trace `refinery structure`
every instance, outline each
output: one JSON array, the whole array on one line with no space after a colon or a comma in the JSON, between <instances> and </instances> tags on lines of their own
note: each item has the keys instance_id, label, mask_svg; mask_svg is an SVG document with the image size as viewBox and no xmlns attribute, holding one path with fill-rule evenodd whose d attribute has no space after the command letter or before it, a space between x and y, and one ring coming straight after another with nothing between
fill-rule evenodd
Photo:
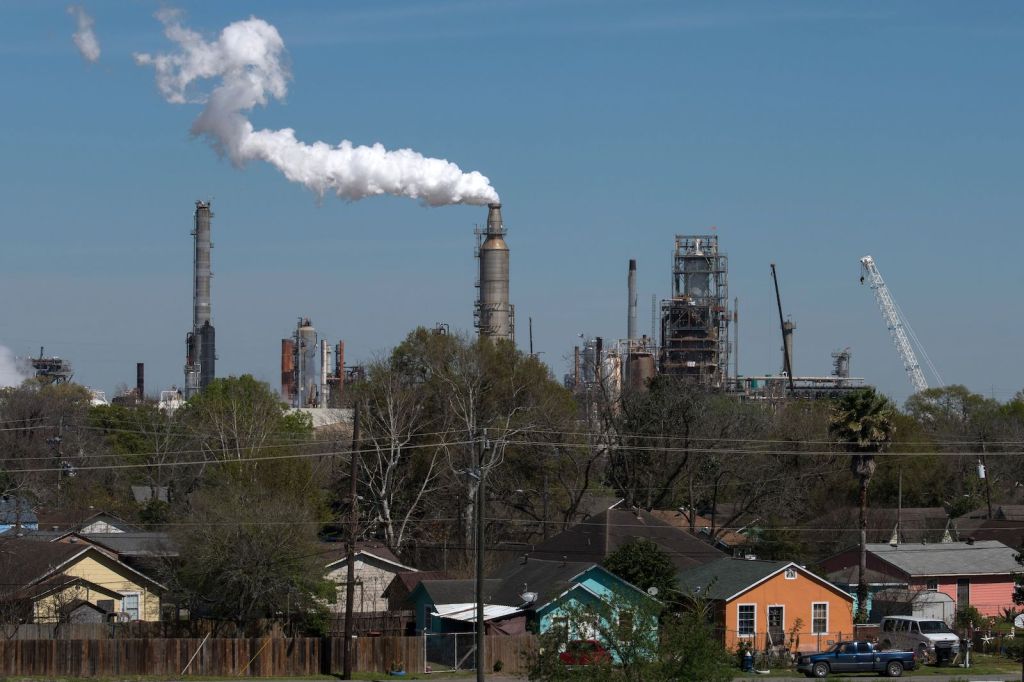
<instances>
[{"instance_id":1,"label":"refinery structure","mask_svg":"<svg viewBox=\"0 0 1024 682\"><path fill-rule=\"evenodd\" d=\"M652 296L650 334L640 332L638 321L640 295L637 286L638 260L628 258L626 274L626 321L624 338L580 335L564 384L588 402L600 394L615 401L626 392L646 390L652 380L660 376L745 399L774 401L831 397L867 386L863 378L851 376L852 351L843 345L831 355L832 373L814 376L795 372L794 343L796 324L785 314L776 265L770 264L778 315L779 369L760 374L741 374L739 360L739 298L729 298L729 260L717 233L673 235L670 296L659 301ZM363 377L362 367L345 365L345 341L331 340L317 330L310 317L301 316L290 335L280 340L280 394L284 403L296 409L344 408L346 385ZM172 410L206 388L214 378L217 356L211 292L211 202L196 200L193 218L192 326L187 334L183 388L160 391L160 405ZM473 321L480 338L515 343L515 308L510 299L510 250L500 202L488 203L485 228L475 228L477 273ZM913 347L923 356L941 386L941 379L885 284L871 256L860 259L863 270L860 283L870 285L915 391L928 387ZM68 360L46 356L40 348L40 355L22 360L42 382L59 383L70 381L73 373ZM138 362L135 388L115 397L112 402L129 405L146 399L143 364Z\"/></svg>"}]
</instances>

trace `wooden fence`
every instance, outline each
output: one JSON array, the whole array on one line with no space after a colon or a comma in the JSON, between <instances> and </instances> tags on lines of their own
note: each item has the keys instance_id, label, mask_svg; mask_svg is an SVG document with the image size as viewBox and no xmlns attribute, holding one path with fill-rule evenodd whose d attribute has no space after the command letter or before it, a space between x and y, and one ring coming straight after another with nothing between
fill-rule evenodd
<instances>
[{"instance_id":1,"label":"wooden fence","mask_svg":"<svg viewBox=\"0 0 1024 682\"><path fill-rule=\"evenodd\" d=\"M336 673L342 670L344 640L340 638L237 638L233 639L163 638L141 639L56 639L36 640L0 639L0 676L91 677L114 677L130 675L180 676L184 670L186 675L228 677L295 677ZM413 637L357 637L353 671L386 673L396 661L409 673L424 673L424 639ZM526 670L527 662L525 654L536 649L537 641L534 635L507 636L491 635L487 637L485 665L489 673L500 659L503 672L515 674Z\"/></svg>"}]
</instances>

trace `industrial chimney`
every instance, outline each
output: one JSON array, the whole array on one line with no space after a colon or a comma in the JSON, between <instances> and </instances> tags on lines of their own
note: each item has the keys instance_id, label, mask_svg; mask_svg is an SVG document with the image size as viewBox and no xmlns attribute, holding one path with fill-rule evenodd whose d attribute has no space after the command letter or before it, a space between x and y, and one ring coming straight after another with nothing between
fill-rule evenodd
<instances>
[{"instance_id":1,"label":"industrial chimney","mask_svg":"<svg viewBox=\"0 0 1024 682\"><path fill-rule=\"evenodd\" d=\"M477 232L478 238L482 236L483 240L478 249L479 267L479 296L477 304L477 322L481 338L505 339L514 341L514 309L509 302L509 250L504 238L506 233L503 224L500 203L490 203L486 230L483 234Z\"/></svg>"},{"instance_id":2,"label":"industrial chimney","mask_svg":"<svg viewBox=\"0 0 1024 682\"><path fill-rule=\"evenodd\" d=\"M635 259L630 259L629 264L627 286L628 284L628 307L627 330L627 340L632 341L637 338L637 306L638 302L637 295L636 277L637 263Z\"/></svg>"},{"instance_id":3,"label":"industrial chimney","mask_svg":"<svg viewBox=\"0 0 1024 682\"><path fill-rule=\"evenodd\" d=\"M211 270L211 214L209 202L196 201L194 220L194 265L193 320L192 330L187 336L187 359L185 369L185 398L188 399L206 387L215 376L215 332L211 320L211 297L210 292Z\"/></svg>"}]
</instances>

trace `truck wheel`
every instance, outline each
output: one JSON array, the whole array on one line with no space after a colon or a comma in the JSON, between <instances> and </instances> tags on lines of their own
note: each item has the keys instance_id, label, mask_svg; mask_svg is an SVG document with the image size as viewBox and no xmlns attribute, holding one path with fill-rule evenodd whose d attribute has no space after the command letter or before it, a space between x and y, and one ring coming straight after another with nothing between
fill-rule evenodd
<instances>
[{"instance_id":1,"label":"truck wheel","mask_svg":"<svg viewBox=\"0 0 1024 682\"><path fill-rule=\"evenodd\" d=\"M828 676L830 669L828 664L823 662L819 662L814 665L812 669L812 673L814 677L820 678L824 678Z\"/></svg>"},{"instance_id":2,"label":"truck wheel","mask_svg":"<svg viewBox=\"0 0 1024 682\"><path fill-rule=\"evenodd\" d=\"M889 677L900 677L903 672L903 668L902 664L898 661L890 661L886 667L886 675Z\"/></svg>"}]
</instances>

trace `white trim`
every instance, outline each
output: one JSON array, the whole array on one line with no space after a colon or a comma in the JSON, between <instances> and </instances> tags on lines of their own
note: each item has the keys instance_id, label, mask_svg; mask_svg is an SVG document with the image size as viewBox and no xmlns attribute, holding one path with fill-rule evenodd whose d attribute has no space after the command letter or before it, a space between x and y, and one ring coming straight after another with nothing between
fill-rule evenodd
<instances>
[{"instance_id":1,"label":"white trim","mask_svg":"<svg viewBox=\"0 0 1024 682\"><path fill-rule=\"evenodd\" d=\"M358 550L354 555L357 562L362 554L363 555L391 565L403 570L398 572L419 572L419 570L412 567L406 566L396 561L385 558L374 554L370 551L366 550ZM345 565L347 561L347 555L325 565L325 570L329 570L339 565Z\"/></svg>"},{"instance_id":2,"label":"white trim","mask_svg":"<svg viewBox=\"0 0 1024 682\"><path fill-rule=\"evenodd\" d=\"M841 596L847 596L848 593L842 590L832 583L818 576L799 565L794 562L789 563L745 587L741 590L734 594L725 598L724 601L728 602L733 600L759 585L771 579L780 573L790 568L795 568L797 572L803 574L808 578L818 582L826 587L831 589Z\"/></svg>"},{"instance_id":3,"label":"white trim","mask_svg":"<svg viewBox=\"0 0 1024 682\"><path fill-rule=\"evenodd\" d=\"M136 599L136 611L135 618L132 620L142 621L144 613L143 604L142 593L138 591L128 591L120 593L122 597L120 607L120 613L128 613L125 607L125 598L134 596Z\"/></svg>"},{"instance_id":4,"label":"white trim","mask_svg":"<svg viewBox=\"0 0 1024 682\"><path fill-rule=\"evenodd\" d=\"M736 627L737 637L742 638L754 637L756 633L757 609L757 603L740 603L736 605L736 614L737 618ZM753 632L749 633L741 633L740 630L741 625L740 618L740 608L749 606L753 608Z\"/></svg>"},{"instance_id":5,"label":"white trim","mask_svg":"<svg viewBox=\"0 0 1024 682\"><path fill-rule=\"evenodd\" d=\"M770 633L770 621L769 616L771 609L776 608L782 609L781 628L783 632L783 636L785 637L786 628L785 626L786 622L785 613L786 608L784 604L768 604L765 611L766 623L766 633ZM778 644L776 641L774 644Z\"/></svg>"},{"instance_id":6,"label":"white trim","mask_svg":"<svg viewBox=\"0 0 1024 682\"><path fill-rule=\"evenodd\" d=\"M823 602L819 601L811 603L811 621L810 625L811 629L811 635L828 634L829 632L830 608L830 602ZM815 620L814 607L818 605L825 605L825 630L815 630L814 624Z\"/></svg>"}]
</instances>

